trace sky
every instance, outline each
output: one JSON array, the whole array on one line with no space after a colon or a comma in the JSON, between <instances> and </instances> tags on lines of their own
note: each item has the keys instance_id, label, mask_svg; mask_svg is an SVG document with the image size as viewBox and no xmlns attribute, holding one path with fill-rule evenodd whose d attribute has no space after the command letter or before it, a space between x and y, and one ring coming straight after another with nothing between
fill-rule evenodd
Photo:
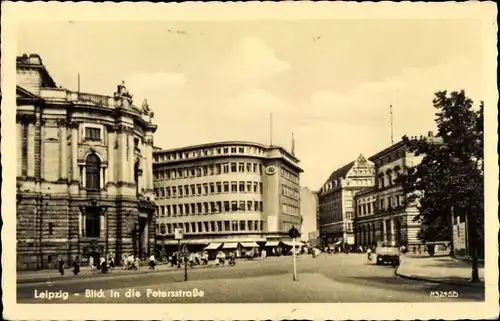
<instances>
[{"instance_id":1,"label":"sky","mask_svg":"<svg viewBox=\"0 0 500 321\"><path fill-rule=\"evenodd\" d=\"M23 22L18 29L17 54L38 53L57 85L76 91L79 73L82 92L111 95L122 80L134 97L134 103L140 106L145 98L154 112L158 129L155 135L155 145L164 149L227 140L242 140L270 144L270 114L273 114L272 143L291 149L293 132L295 140L295 151L303 169L301 184L315 190L319 189L333 171L363 154L368 157L391 145L390 105L393 106L393 134L395 143L404 135L421 135L435 130L433 96L439 90L463 90L476 102L482 100L481 24L479 20L397 19L339 19L335 20L255 21L202 21L100 22L78 21L56 22Z\"/></svg>"}]
</instances>

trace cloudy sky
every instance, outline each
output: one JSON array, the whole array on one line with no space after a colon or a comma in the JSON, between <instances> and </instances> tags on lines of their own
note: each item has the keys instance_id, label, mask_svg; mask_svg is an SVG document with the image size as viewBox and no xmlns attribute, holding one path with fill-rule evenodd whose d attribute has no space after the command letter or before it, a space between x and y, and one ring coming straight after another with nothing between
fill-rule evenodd
<instances>
[{"instance_id":1,"label":"cloudy sky","mask_svg":"<svg viewBox=\"0 0 500 321\"><path fill-rule=\"evenodd\" d=\"M418 135L434 130L433 93L439 90L465 90L474 101L481 101L481 48L480 25L477 20L383 19L368 20L342 19L342 20L162 22L87 22L83 21L24 23L19 28L17 53L38 53L58 85L71 89L77 89L77 74L81 74L81 91L111 95L120 81L125 81L137 105L146 97L159 126L154 143L163 149L224 140L246 140L269 144L269 114L273 113L273 142L290 150L292 131L295 137L297 155L305 171L301 183L313 189L319 188L333 170L356 158L361 153L368 156L390 145L390 123L389 106L393 104L395 141L405 134Z\"/></svg>"}]
</instances>

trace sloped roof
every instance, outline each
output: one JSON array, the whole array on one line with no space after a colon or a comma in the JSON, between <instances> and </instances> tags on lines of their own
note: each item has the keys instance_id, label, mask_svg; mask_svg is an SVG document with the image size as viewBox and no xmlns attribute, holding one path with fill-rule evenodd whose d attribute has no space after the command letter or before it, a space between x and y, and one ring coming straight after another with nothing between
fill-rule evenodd
<instances>
[{"instance_id":1,"label":"sloped roof","mask_svg":"<svg viewBox=\"0 0 500 321\"><path fill-rule=\"evenodd\" d=\"M353 161L334 171L330 176L328 180L328 181L332 182L340 178L345 176L353 166L355 162Z\"/></svg>"}]
</instances>

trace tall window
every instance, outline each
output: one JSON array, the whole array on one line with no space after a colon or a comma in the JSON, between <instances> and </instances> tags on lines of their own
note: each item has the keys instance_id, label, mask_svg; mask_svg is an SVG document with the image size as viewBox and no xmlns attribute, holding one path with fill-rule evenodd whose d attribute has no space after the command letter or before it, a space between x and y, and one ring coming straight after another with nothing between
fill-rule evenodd
<instances>
[{"instance_id":1,"label":"tall window","mask_svg":"<svg viewBox=\"0 0 500 321\"><path fill-rule=\"evenodd\" d=\"M100 188L100 167L101 163L99 157L95 154L91 154L87 156L86 161L86 188L88 189L92 189L99 190Z\"/></svg>"},{"instance_id":2,"label":"tall window","mask_svg":"<svg viewBox=\"0 0 500 321\"><path fill-rule=\"evenodd\" d=\"M101 140L101 128L87 127L85 129L85 139L88 140L98 141Z\"/></svg>"},{"instance_id":3,"label":"tall window","mask_svg":"<svg viewBox=\"0 0 500 321\"><path fill-rule=\"evenodd\" d=\"M97 238L100 237L100 208L98 207L87 207L86 211L85 220L85 233L86 237L93 237Z\"/></svg>"}]
</instances>

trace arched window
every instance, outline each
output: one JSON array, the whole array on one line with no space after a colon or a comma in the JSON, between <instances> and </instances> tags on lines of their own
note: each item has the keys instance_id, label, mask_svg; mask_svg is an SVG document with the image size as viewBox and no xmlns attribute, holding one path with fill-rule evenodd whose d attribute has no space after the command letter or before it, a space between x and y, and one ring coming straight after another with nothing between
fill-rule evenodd
<instances>
[{"instance_id":1,"label":"arched window","mask_svg":"<svg viewBox=\"0 0 500 321\"><path fill-rule=\"evenodd\" d=\"M86 188L89 189L99 190L100 188L100 168L101 162L99 158L96 154L91 154L87 156L86 161Z\"/></svg>"},{"instance_id":2,"label":"arched window","mask_svg":"<svg viewBox=\"0 0 500 321\"><path fill-rule=\"evenodd\" d=\"M166 232L166 225L162 223L160 226L160 234L165 234Z\"/></svg>"}]
</instances>

